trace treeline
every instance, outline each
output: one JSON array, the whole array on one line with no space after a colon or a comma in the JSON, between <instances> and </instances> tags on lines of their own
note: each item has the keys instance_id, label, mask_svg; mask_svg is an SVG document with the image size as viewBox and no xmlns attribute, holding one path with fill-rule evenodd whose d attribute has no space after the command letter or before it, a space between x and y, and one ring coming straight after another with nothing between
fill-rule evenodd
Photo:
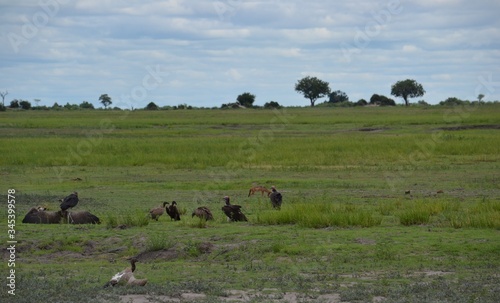
<instances>
[{"instance_id":1,"label":"treeline","mask_svg":"<svg viewBox=\"0 0 500 303\"><path fill-rule=\"evenodd\" d=\"M369 101L362 99L355 102L350 101L347 95L344 92L338 91L330 93L328 101L316 105L320 107L345 107L368 106L398 106L394 100L383 95L373 94ZM51 106L34 106L28 101L15 99L11 101L9 106L0 105L0 111L6 111L8 108L16 110L89 110L124 110L119 107L97 108L91 103L86 100L79 104L70 104L69 102L64 105L60 105L56 102ZM208 109L226 109L249 108L262 108L266 109L279 108L284 107L275 101L267 102L262 106L253 105L253 102L240 102L241 100L236 102L223 104L219 107L197 107L186 104L180 104L176 106L159 106L152 102L148 103L144 108L132 108L132 110L175 110ZM485 104L495 104L500 103L500 101L477 101L464 100L454 97L450 97L435 105L430 105L424 99L410 105L414 106L459 106Z\"/></svg>"},{"instance_id":2,"label":"treeline","mask_svg":"<svg viewBox=\"0 0 500 303\"><path fill-rule=\"evenodd\" d=\"M329 100L317 105L319 106L328 107L343 107L366 106L397 106L396 102L391 98L387 97L383 95L373 94L369 101L362 99L355 102L351 102L345 93L338 91L330 93ZM424 100L420 100L416 103L408 104L411 106L446 106L469 105L499 103L500 101L489 101L477 100L473 101L467 100L462 100L458 98L454 97L450 97L445 100L438 103L439 104L433 105L428 103Z\"/></svg>"}]
</instances>

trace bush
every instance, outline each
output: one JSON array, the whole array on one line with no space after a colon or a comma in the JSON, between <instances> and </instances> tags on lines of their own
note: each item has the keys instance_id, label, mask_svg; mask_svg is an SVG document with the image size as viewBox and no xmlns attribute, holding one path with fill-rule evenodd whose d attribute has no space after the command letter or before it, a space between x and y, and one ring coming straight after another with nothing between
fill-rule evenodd
<instances>
[{"instance_id":1,"label":"bush","mask_svg":"<svg viewBox=\"0 0 500 303\"><path fill-rule=\"evenodd\" d=\"M469 105L470 103L469 101L465 101L457 98L455 97L450 97L445 100L440 102L439 104L441 105L448 106L465 105Z\"/></svg>"},{"instance_id":2,"label":"bush","mask_svg":"<svg viewBox=\"0 0 500 303\"><path fill-rule=\"evenodd\" d=\"M385 96L376 94L373 94L371 98L370 99L370 104L377 104L381 106L395 106L396 104L394 100Z\"/></svg>"},{"instance_id":3,"label":"bush","mask_svg":"<svg viewBox=\"0 0 500 303\"><path fill-rule=\"evenodd\" d=\"M159 108L154 102L150 102L145 108L147 110L158 110Z\"/></svg>"},{"instance_id":4,"label":"bush","mask_svg":"<svg viewBox=\"0 0 500 303\"><path fill-rule=\"evenodd\" d=\"M93 104L88 102L89 101L83 101L79 106L80 108L85 109L94 109L94 108Z\"/></svg>"},{"instance_id":5,"label":"bush","mask_svg":"<svg viewBox=\"0 0 500 303\"><path fill-rule=\"evenodd\" d=\"M269 101L271 102L268 102L264 104L264 108L269 109L277 108L281 108L281 106L278 102L274 101Z\"/></svg>"}]
</instances>

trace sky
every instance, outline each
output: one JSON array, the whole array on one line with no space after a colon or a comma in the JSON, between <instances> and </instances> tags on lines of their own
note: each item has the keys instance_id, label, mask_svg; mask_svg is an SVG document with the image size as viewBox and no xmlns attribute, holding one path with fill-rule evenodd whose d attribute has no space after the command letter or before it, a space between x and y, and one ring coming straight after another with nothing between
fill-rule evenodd
<instances>
[{"instance_id":1,"label":"sky","mask_svg":"<svg viewBox=\"0 0 500 303\"><path fill-rule=\"evenodd\" d=\"M256 96L254 106L274 101L284 106L308 106L310 101L294 90L297 81L307 76L313 76L329 83L332 91L340 90L346 93L351 101L370 98L374 93L394 98L397 104L403 104L403 99L390 96L392 84L402 80L414 79L424 87L426 94L409 102L424 100L432 105L451 97L475 101L480 93L486 101L500 100L500 0L427 0L413 1L401 0L361 1L311 0L177 0L157 1L141 0L129 1L107 0L0 0L0 37L2 42L0 68L0 92L8 91L5 101L7 106L14 99L29 100L33 105L78 104L87 101L100 108L99 96L106 93L112 98L113 106L124 108L143 108L151 101L160 106L186 104L197 107L219 107L225 103L235 102L238 95L248 92Z\"/></svg>"}]
</instances>

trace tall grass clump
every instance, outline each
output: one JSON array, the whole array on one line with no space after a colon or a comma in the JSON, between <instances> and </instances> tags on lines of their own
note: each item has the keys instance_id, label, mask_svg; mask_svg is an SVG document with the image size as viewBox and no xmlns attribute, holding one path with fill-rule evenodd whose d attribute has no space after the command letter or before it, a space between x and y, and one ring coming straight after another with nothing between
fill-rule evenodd
<instances>
[{"instance_id":1,"label":"tall grass clump","mask_svg":"<svg viewBox=\"0 0 500 303\"><path fill-rule=\"evenodd\" d=\"M203 218L199 218L198 220L194 220L194 223L193 221L189 223L189 226L195 228L206 228L208 227L207 220Z\"/></svg>"},{"instance_id":2,"label":"tall grass clump","mask_svg":"<svg viewBox=\"0 0 500 303\"><path fill-rule=\"evenodd\" d=\"M139 211L135 213L127 213L123 215L117 215L109 213L106 218L106 228L127 227L141 227L149 225L149 218Z\"/></svg>"},{"instance_id":3,"label":"tall grass clump","mask_svg":"<svg viewBox=\"0 0 500 303\"><path fill-rule=\"evenodd\" d=\"M169 238L168 234L162 234L154 233L149 236L146 246L146 251L150 252L155 251L166 250L173 247L176 243L171 239Z\"/></svg>"},{"instance_id":4,"label":"tall grass clump","mask_svg":"<svg viewBox=\"0 0 500 303\"><path fill-rule=\"evenodd\" d=\"M447 214L446 217L449 221L450 226L456 228L465 228L469 227L474 228L491 228L500 229L500 201L491 202L493 201L483 201L472 205L471 207Z\"/></svg>"},{"instance_id":5,"label":"tall grass clump","mask_svg":"<svg viewBox=\"0 0 500 303\"><path fill-rule=\"evenodd\" d=\"M400 222L401 224L406 226L415 225L422 225L427 224L430 222L431 214L425 209L413 209L403 210L399 216Z\"/></svg>"},{"instance_id":6,"label":"tall grass clump","mask_svg":"<svg viewBox=\"0 0 500 303\"><path fill-rule=\"evenodd\" d=\"M430 224L432 216L435 216L444 212L452 209L456 209L456 205L448 201L444 201L427 199L418 200L409 202L410 204L402 206L397 216L398 216L401 224L406 226L417 225L421 225Z\"/></svg>"},{"instance_id":7,"label":"tall grass clump","mask_svg":"<svg viewBox=\"0 0 500 303\"><path fill-rule=\"evenodd\" d=\"M296 224L302 227L316 228L333 227L331 226L344 227L356 226L363 227L369 227L381 225L382 217L376 217L370 212L351 205L342 205L327 203L296 203L291 206L285 206L279 211L266 212L258 215L257 222L261 224L279 225L280 224Z\"/></svg>"}]
</instances>

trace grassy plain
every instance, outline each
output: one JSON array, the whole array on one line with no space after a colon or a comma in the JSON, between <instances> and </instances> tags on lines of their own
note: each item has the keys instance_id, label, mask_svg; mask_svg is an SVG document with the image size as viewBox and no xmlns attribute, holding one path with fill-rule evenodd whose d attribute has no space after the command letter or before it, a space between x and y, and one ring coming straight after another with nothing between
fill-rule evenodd
<instances>
[{"instance_id":1,"label":"grassy plain","mask_svg":"<svg viewBox=\"0 0 500 303\"><path fill-rule=\"evenodd\" d=\"M275 110L67 111L11 111L0 113L0 172L3 190L16 189L16 268L17 286L15 299L4 290L0 295L1 302L25 302L42 301L88 302L149 299L153 302L181 301L216 302L228 301L273 302L500 302L500 105L487 105L478 107L439 107L291 108ZM103 224L90 226L21 224L22 218L30 206L43 205L57 211L59 199L73 191L79 191L80 202L76 209L90 211L101 218ZM125 257L139 255L137 278L148 277L149 283L143 288L100 289L113 274L127 266ZM177 223L164 216L158 221L143 221L148 209L174 199L185 213ZM277 186L285 198L281 211L273 210L265 196L246 196L251 185ZM228 223L220 209L224 195L231 196L233 203L241 205L250 222ZM203 222L190 216L192 210L199 205L207 205L215 215L215 221ZM7 242L7 230L2 233L2 245ZM2 274L7 275L9 269L4 261ZM6 228L6 210L0 216ZM4 248L4 260L9 257Z\"/></svg>"}]
</instances>

